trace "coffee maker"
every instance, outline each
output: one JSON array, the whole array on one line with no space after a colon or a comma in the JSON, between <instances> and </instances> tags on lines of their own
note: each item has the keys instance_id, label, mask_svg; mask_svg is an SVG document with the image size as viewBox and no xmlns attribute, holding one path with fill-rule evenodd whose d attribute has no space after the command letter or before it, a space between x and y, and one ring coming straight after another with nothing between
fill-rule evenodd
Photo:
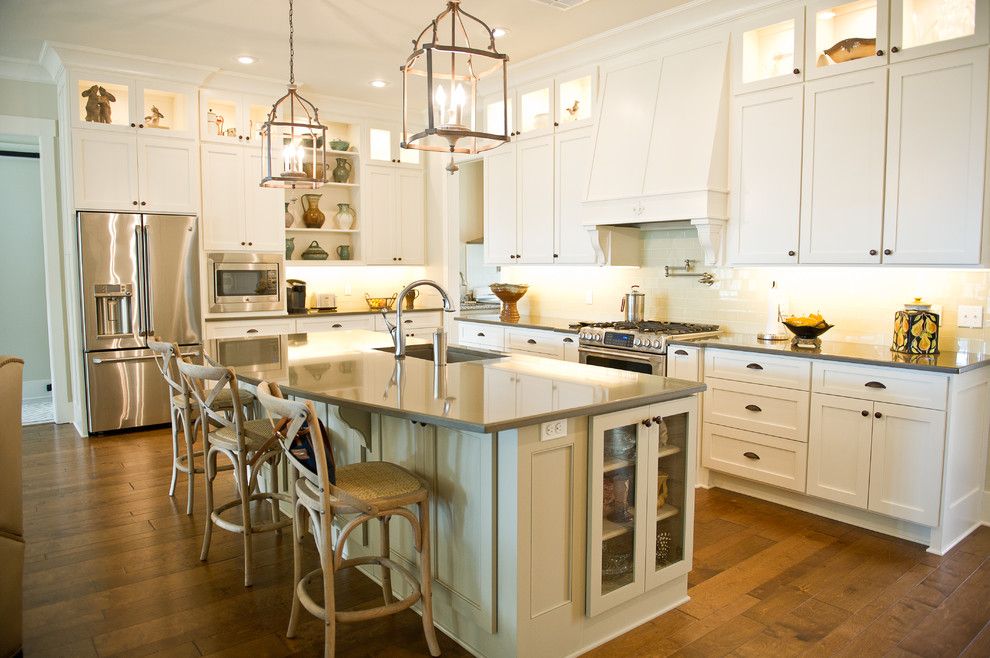
<instances>
[{"instance_id":1,"label":"coffee maker","mask_svg":"<svg viewBox=\"0 0 990 658\"><path fill-rule=\"evenodd\" d=\"M307 294L305 281L294 279L286 279L286 294L287 312L291 314L294 313L305 313L307 309L306 304Z\"/></svg>"}]
</instances>

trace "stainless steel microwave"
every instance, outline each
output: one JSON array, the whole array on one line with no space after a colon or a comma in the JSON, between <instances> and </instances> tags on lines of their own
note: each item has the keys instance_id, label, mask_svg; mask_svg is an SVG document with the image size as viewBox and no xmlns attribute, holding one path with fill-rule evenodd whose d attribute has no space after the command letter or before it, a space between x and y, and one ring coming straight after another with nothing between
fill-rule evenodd
<instances>
[{"instance_id":1,"label":"stainless steel microwave","mask_svg":"<svg viewBox=\"0 0 990 658\"><path fill-rule=\"evenodd\" d=\"M285 311L285 277L283 256L279 254L224 252L212 252L207 254L207 270L209 274L209 313L268 311Z\"/></svg>"}]
</instances>

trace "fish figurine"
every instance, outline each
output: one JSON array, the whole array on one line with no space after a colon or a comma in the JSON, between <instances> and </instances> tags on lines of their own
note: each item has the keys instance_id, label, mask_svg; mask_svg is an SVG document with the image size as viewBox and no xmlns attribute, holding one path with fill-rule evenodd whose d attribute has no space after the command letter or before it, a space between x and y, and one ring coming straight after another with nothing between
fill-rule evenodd
<instances>
[{"instance_id":1,"label":"fish figurine","mask_svg":"<svg viewBox=\"0 0 990 658\"><path fill-rule=\"evenodd\" d=\"M841 63L869 56L875 54L876 48L876 38L847 38L836 43L828 49L824 50L824 54L818 58L818 67L827 65L829 60L835 63Z\"/></svg>"}]
</instances>

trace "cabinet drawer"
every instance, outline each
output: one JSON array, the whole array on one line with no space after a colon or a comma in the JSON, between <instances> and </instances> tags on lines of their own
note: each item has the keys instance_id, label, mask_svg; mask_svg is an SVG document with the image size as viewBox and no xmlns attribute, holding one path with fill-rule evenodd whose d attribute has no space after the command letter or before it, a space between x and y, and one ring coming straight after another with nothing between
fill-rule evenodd
<instances>
[{"instance_id":1,"label":"cabinet drawer","mask_svg":"<svg viewBox=\"0 0 990 658\"><path fill-rule=\"evenodd\" d=\"M528 353L560 359L564 358L564 338L571 338L569 336L555 332L512 329L507 329L505 336L505 350Z\"/></svg>"},{"instance_id":2,"label":"cabinet drawer","mask_svg":"<svg viewBox=\"0 0 990 658\"><path fill-rule=\"evenodd\" d=\"M424 312L412 313L404 314L402 321L403 330L407 332L416 329L434 328L443 326L442 313ZM374 322L375 330L380 331L387 331L387 327L384 319L380 314L374 315ZM388 317L390 322L394 322L395 318L395 313L391 312Z\"/></svg>"},{"instance_id":3,"label":"cabinet drawer","mask_svg":"<svg viewBox=\"0 0 990 658\"><path fill-rule=\"evenodd\" d=\"M809 391L810 381L811 363L808 359L776 356L738 351L724 350L708 348L705 352L705 376Z\"/></svg>"},{"instance_id":4,"label":"cabinet drawer","mask_svg":"<svg viewBox=\"0 0 990 658\"><path fill-rule=\"evenodd\" d=\"M702 465L717 471L801 492L805 492L805 480L807 456L807 444L738 429L705 423L703 433L703 446Z\"/></svg>"},{"instance_id":5,"label":"cabinet drawer","mask_svg":"<svg viewBox=\"0 0 990 658\"><path fill-rule=\"evenodd\" d=\"M269 336L294 332L294 323L292 319L247 321L225 322L214 322L206 323L206 333L208 339L219 338L227 338L251 336Z\"/></svg>"},{"instance_id":6,"label":"cabinet drawer","mask_svg":"<svg viewBox=\"0 0 990 658\"><path fill-rule=\"evenodd\" d=\"M813 366L812 387L814 392L940 410L946 409L948 375L920 372L897 368L881 368L820 361Z\"/></svg>"},{"instance_id":7,"label":"cabinet drawer","mask_svg":"<svg viewBox=\"0 0 990 658\"><path fill-rule=\"evenodd\" d=\"M666 369L666 376L691 381L701 381L701 350L697 347L681 346L673 345L668 347Z\"/></svg>"},{"instance_id":8,"label":"cabinet drawer","mask_svg":"<svg viewBox=\"0 0 990 658\"><path fill-rule=\"evenodd\" d=\"M327 317L302 318L295 321L296 333L302 333L349 329L374 330L375 324L372 315L359 315L357 316Z\"/></svg>"},{"instance_id":9,"label":"cabinet drawer","mask_svg":"<svg viewBox=\"0 0 990 658\"><path fill-rule=\"evenodd\" d=\"M458 322L458 343L462 345L469 345L502 351L504 350L505 331L502 327L486 324Z\"/></svg>"},{"instance_id":10,"label":"cabinet drawer","mask_svg":"<svg viewBox=\"0 0 990 658\"><path fill-rule=\"evenodd\" d=\"M710 378L705 379L708 389L705 393L704 416L705 423L713 423L775 436L796 441L807 442L810 394L804 391Z\"/></svg>"}]
</instances>

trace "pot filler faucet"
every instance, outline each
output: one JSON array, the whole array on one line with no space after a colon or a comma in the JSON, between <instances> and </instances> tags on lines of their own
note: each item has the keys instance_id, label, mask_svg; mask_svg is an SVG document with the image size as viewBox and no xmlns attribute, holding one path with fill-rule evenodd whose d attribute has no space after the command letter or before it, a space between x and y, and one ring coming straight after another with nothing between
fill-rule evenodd
<instances>
[{"instance_id":1,"label":"pot filler faucet","mask_svg":"<svg viewBox=\"0 0 990 658\"><path fill-rule=\"evenodd\" d=\"M405 336L401 330L402 324L402 313L405 297L410 291L421 286L429 286L435 288L443 298L443 310L449 313L454 311L453 305L446 291L437 283L431 280L421 279L409 284L399 292L396 301L396 309L395 324L389 322L386 312L383 308L381 313L395 346L395 359L405 359ZM434 352L434 362L438 365L446 364L446 331L441 327L434 332L433 340Z\"/></svg>"}]
</instances>

